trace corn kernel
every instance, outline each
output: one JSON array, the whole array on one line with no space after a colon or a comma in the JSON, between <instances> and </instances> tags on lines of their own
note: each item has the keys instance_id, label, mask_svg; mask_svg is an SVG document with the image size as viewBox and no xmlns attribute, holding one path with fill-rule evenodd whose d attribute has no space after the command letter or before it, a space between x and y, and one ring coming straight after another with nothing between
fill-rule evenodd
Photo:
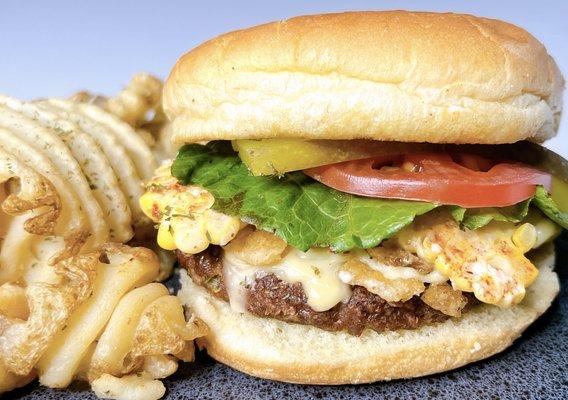
<instances>
[{"instance_id":1,"label":"corn kernel","mask_svg":"<svg viewBox=\"0 0 568 400\"><path fill-rule=\"evenodd\" d=\"M139 200L139 204L141 209L147 217L153 220L153 222L159 222L159 217L153 214L154 209L155 197L154 193L150 192L146 192L141 196Z\"/></svg>"},{"instance_id":2,"label":"corn kernel","mask_svg":"<svg viewBox=\"0 0 568 400\"><path fill-rule=\"evenodd\" d=\"M175 250L176 246L172 235L169 228L169 224L161 223L158 230L157 237L157 242L160 247L166 250Z\"/></svg>"},{"instance_id":3,"label":"corn kernel","mask_svg":"<svg viewBox=\"0 0 568 400\"><path fill-rule=\"evenodd\" d=\"M204 212L206 224L206 229L208 233L210 242L217 245L225 245L237 235L241 227L241 224L239 220L221 213L216 212L212 210L208 210Z\"/></svg>"},{"instance_id":4,"label":"corn kernel","mask_svg":"<svg viewBox=\"0 0 568 400\"><path fill-rule=\"evenodd\" d=\"M201 218L195 220L186 218L174 218L172 221L172 225L174 229L174 235L175 246L182 252L190 254L196 254L204 250L209 246L210 242L205 228L207 221L201 215Z\"/></svg>"},{"instance_id":5,"label":"corn kernel","mask_svg":"<svg viewBox=\"0 0 568 400\"><path fill-rule=\"evenodd\" d=\"M171 177L168 169L164 169L146 185L147 192L140 197L139 202L142 211L158 225L157 241L160 247L167 250L179 249L185 253L195 254L206 249L210 243L224 245L234 237L241 227L241 221L237 218L214 212L211 208L214 202L214 196L204 189L197 186L180 186L175 178Z\"/></svg>"},{"instance_id":6,"label":"corn kernel","mask_svg":"<svg viewBox=\"0 0 568 400\"><path fill-rule=\"evenodd\" d=\"M537 239L537 232L533 224L525 223L516 228L512 236L512 241L522 253L525 253L534 247Z\"/></svg>"}]
</instances>

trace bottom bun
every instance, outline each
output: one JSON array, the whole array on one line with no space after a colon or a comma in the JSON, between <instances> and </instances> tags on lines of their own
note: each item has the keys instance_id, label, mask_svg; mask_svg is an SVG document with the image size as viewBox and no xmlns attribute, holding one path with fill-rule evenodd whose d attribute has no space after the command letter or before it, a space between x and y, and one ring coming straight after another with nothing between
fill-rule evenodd
<instances>
[{"instance_id":1,"label":"bottom bun","mask_svg":"<svg viewBox=\"0 0 568 400\"><path fill-rule=\"evenodd\" d=\"M194 284L185 272L181 273L182 288L178 295L187 306L210 327L210 332L200 343L214 359L253 376L281 381L306 384L353 384L412 377L417 377L454 369L469 363L486 358L504 350L534 321L549 307L559 290L558 276L552 270L554 259L553 247L549 246L538 254L534 260L540 271L538 278L528 290L525 299L517 306L507 309L482 304L467 312L462 318L417 329L378 333L368 329L359 337L342 332L329 332L310 326L289 323L234 312L227 303L212 296L204 289Z\"/></svg>"}]
</instances>

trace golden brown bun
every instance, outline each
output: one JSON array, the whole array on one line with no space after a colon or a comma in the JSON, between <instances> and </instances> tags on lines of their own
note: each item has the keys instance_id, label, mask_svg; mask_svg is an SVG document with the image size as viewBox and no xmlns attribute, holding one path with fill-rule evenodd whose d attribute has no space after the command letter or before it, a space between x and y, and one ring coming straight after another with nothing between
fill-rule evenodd
<instances>
[{"instance_id":1,"label":"golden brown bun","mask_svg":"<svg viewBox=\"0 0 568 400\"><path fill-rule=\"evenodd\" d=\"M536 262L540 269L539 277L529 289L526 297L520 305L507 309L484 305L477 307L458 320L450 320L443 323L414 330L403 330L379 334L367 329L360 338L341 332L328 332L314 327L295 324L233 312L227 303L214 298L207 291L193 283L186 273L182 272L182 289L178 295L191 310L208 324L211 333L201 342L212 357L236 369L258 377L296 383L313 384L351 384L421 376L453 369L490 356L505 349L534 321L548 308L559 290L558 276L552 270L555 254L550 249Z\"/></svg>"},{"instance_id":2,"label":"golden brown bun","mask_svg":"<svg viewBox=\"0 0 568 400\"><path fill-rule=\"evenodd\" d=\"M204 43L183 56L174 67L164 89L164 108L173 123L173 140L178 143L218 139L270 138L348 139L361 138L415 142L497 144L527 139L542 141L553 136L557 130L561 108L563 80L557 65L540 42L524 30L509 23L466 15L393 11L389 12L358 12L297 17L226 34Z\"/></svg>"}]
</instances>

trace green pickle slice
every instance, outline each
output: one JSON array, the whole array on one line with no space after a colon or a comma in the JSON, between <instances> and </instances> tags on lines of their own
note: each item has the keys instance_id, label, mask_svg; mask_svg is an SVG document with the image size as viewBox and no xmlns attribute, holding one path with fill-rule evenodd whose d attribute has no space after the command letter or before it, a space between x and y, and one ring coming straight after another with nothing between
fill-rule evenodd
<instances>
[{"instance_id":1,"label":"green pickle slice","mask_svg":"<svg viewBox=\"0 0 568 400\"><path fill-rule=\"evenodd\" d=\"M368 140L309 140L287 139L272 139L250 140L233 140L232 145L234 150L238 152L241 159L255 176L262 175L279 175L287 172L294 171L345 161L367 158L375 156L398 154L409 152L432 151L437 145L422 143L384 142Z\"/></svg>"}]
</instances>

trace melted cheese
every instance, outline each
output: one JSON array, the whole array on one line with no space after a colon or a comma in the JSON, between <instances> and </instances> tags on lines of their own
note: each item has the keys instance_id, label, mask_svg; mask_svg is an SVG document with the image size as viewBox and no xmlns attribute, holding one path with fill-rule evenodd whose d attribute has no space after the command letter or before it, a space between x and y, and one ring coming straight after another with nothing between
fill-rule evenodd
<instances>
[{"instance_id":1,"label":"melted cheese","mask_svg":"<svg viewBox=\"0 0 568 400\"><path fill-rule=\"evenodd\" d=\"M447 281L447 277L439 272L435 271L425 275L410 267L395 267L381 264L371 258L367 253L362 251L355 254L336 254L326 249L313 248L306 252L302 252L296 249L291 249L282 260L271 266L252 266L230 251L230 246L224 249L223 264L224 277L231 307L238 312L246 312L246 306L248 289L253 285L256 278L266 274L272 273L285 282L290 283L301 283L307 298L308 305L317 312L327 311L340 302L348 300L351 294L351 290L348 279L339 272L340 267L351 258L355 257L372 268L380 272L388 279L416 279L426 283L438 283Z\"/></svg>"},{"instance_id":2,"label":"melted cheese","mask_svg":"<svg viewBox=\"0 0 568 400\"><path fill-rule=\"evenodd\" d=\"M351 294L350 287L339 279L337 271L339 266L345 261L345 256L333 253L328 250L315 248L303 253L296 249L291 249L281 261L274 265L267 267L251 266L229 251L225 250L223 260L224 276L231 306L235 311L242 312L246 311L246 296L247 290L253 283L256 277L271 273L287 283L301 283L307 298L308 305L316 311L325 311L330 309L338 303L347 300Z\"/></svg>"}]
</instances>

